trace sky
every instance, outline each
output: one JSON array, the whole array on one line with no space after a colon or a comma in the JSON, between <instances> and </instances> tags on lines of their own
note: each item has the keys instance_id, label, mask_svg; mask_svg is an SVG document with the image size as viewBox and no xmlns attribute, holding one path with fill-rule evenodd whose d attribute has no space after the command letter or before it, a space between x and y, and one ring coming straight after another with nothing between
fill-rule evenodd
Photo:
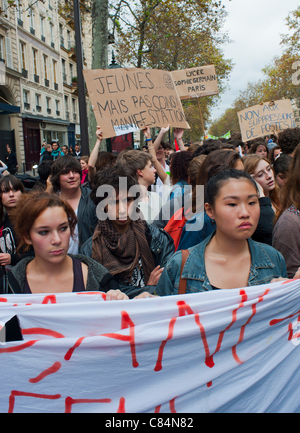
<instances>
[{"instance_id":1,"label":"sky","mask_svg":"<svg viewBox=\"0 0 300 433\"><path fill-rule=\"evenodd\" d=\"M300 5L300 0L223 0L222 2L225 6L228 13L223 29L224 31L228 31L229 37L233 42L225 46L224 50L225 58L232 59L235 64L234 68L231 73L228 84L229 88L222 96L220 101L217 106L212 109L211 115L211 119L214 120L221 116L232 104L235 98L239 95L239 91L245 90L248 82L254 82L264 77L260 69L271 63L274 56L282 54L282 47L280 46L281 34L288 34L288 29L285 23L285 18Z\"/></svg>"}]
</instances>

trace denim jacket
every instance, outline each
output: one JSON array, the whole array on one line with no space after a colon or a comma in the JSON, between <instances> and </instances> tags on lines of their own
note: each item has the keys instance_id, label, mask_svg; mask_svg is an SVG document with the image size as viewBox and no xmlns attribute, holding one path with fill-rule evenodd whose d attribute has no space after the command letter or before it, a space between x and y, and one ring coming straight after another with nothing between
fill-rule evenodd
<instances>
[{"instance_id":1,"label":"denim jacket","mask_svg":"<svg viewBox=\"0 0 300 433\"><path fill-rule=\"evenodd\" d=\"M251 257L251 267L248 282L248 286L254 286L268 283L274 278L288 278L285 261L282 255L272 247L266 244L257 243L250 238L248 241ZM194 293L212 290L209 280L206 273L204 257L205 248L215 234L215 232L201 243L189 249L189 256L183 270L182 278L187 280L186 293ZM174 295L178 294L180 278L182 254L179 250L168 262L162 275L156 287L156 294L162 296Z\"/></svg>"}]
</instances>

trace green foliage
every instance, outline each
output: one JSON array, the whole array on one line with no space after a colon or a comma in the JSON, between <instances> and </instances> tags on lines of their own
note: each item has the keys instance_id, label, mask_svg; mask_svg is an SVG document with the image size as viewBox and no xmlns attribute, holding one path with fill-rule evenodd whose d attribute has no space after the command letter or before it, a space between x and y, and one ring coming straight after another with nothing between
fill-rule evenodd
<instances>
[{"instance_id":1,"label":"green foliage","mask_svg":"<svg viewBox=\"0 0 300 433\"><path fill-rule=\"evenodd\" d=\"M225 59L222 50L222 46L229 42L228 35L221 30L226 17L226 11L221 1L203 0L139 0L132 2L121 0L114 8L115 14L112 18L122 25L114 27L117 34L117 63L152 69L175 70L214 64L217 72L220 94L225 90L228 78L233 65L231 60ZM197 101L184 103L185 112L192 129L198 131L195 139L199 139L202 134L202 127L199 128L200 119ZM209 119L209 110L218 98L207 97L200 100L205 122Z\"/></svg>"},{"instance_id":2,"label":"green foliage","mask_svg":"<svg viewBox=\"0 0 300 433\"><path fill-rule=\"evenodd\" d=\"M286 23L289 29L292 33L282 36L281 44L284 48L283 54L274 58L271 64L265 66L262 70L265 78L257 82L249 83L244 91L241 91L239 95L235 100L231 108L227 109L225 113L218 119L214 122L209 131L212 135L220 136L229 130L236 132L240 132L237 115L237 112L249 107L268 101L286 99L300 99L300 90L299 86L295 86L292 81L293 70L292 66L295 62L300 60L299 54L300 50L300 7L299 7L286 18Z\"/></svg>"}]
</instances>

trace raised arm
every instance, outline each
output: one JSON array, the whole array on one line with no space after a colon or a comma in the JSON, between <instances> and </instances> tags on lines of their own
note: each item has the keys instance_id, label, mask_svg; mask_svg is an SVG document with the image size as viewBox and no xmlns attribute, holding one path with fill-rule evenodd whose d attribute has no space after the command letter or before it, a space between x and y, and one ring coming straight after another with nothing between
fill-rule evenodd
<instances>
[{"instance_id":1,"label":"raised arm","mask_svg":"<svg viewBox=\"0 0 300 433\"><path fill-rule=\"evenodd\" d=\"M184 129L179 128L175 128L174 131L174 137L177 141L178 146L181 151L186 151L186 147L185 149L183 139Z\"/></svg>"},{"instance_id":2,"label":"raised arm","mask_svg":"<svg viewBox=\"0 0 300 433\"><path fill-rule=\"evenodd\" d=\"M156 152L160 145L164 136L170 129L170 125L166 126L168 127L162 127L153 145Z\"/></svg>"},{"instance_id":3,"label":"raised arm","mask_svg":"<svg viewBox=\"0 0 300 433\"><path fill-rule=\"evenodd\" d=\"M103 132L100 126L97 126L96 134L97 138L97 140L93 149L90 155L90 157L88 163L88 174L90 182L93 183L96 172L96 168L95 167L97 160L101 143L103 139Z\"/></svg>"},{"instance_id":4,"label":"raised arm","mask_svg":"<svg viewBox=\"0 0 300 433\"><path fill-rule=\"evenodd\" d=\"M143 130L146 140L150 140L151 141L147 141L149 153L152 157L152 162L156 170L159 177L163 183L165 183L167 179L168 176L161 165L158 161L156 155L156 151L154 145L152 141L150 129L151 128L147 127Z\"/></svg>"}]
</instances>

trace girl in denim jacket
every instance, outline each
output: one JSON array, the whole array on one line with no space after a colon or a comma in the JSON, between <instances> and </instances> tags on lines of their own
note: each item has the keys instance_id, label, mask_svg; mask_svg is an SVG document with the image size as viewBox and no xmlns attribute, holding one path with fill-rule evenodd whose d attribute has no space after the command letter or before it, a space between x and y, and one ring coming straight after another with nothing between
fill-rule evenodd
<instances>
[{"instance_id":1,"label":"girl in denim jacket","mask_svg":"<svg viewBox=\"0 0 300 433\"><path fill-rule=\"evenodd\" d=\"M205 193L205 209L208 216L216 222L216 231L202 242L189 250L189 255L183 269L181 277L187 280L186 293L193 293L211 290L230 289L270 283L279 278L287 278L286 266L283 256L271 246L255 242L251 238L258 224L260 213L259 199L256 184L249 174L233 169L228 169L211 178L207 185ZM156 288L156 293L161 296L178 294L181 270L182 255L180 250L169 260Z\"/></svg>"}]
</instances>

